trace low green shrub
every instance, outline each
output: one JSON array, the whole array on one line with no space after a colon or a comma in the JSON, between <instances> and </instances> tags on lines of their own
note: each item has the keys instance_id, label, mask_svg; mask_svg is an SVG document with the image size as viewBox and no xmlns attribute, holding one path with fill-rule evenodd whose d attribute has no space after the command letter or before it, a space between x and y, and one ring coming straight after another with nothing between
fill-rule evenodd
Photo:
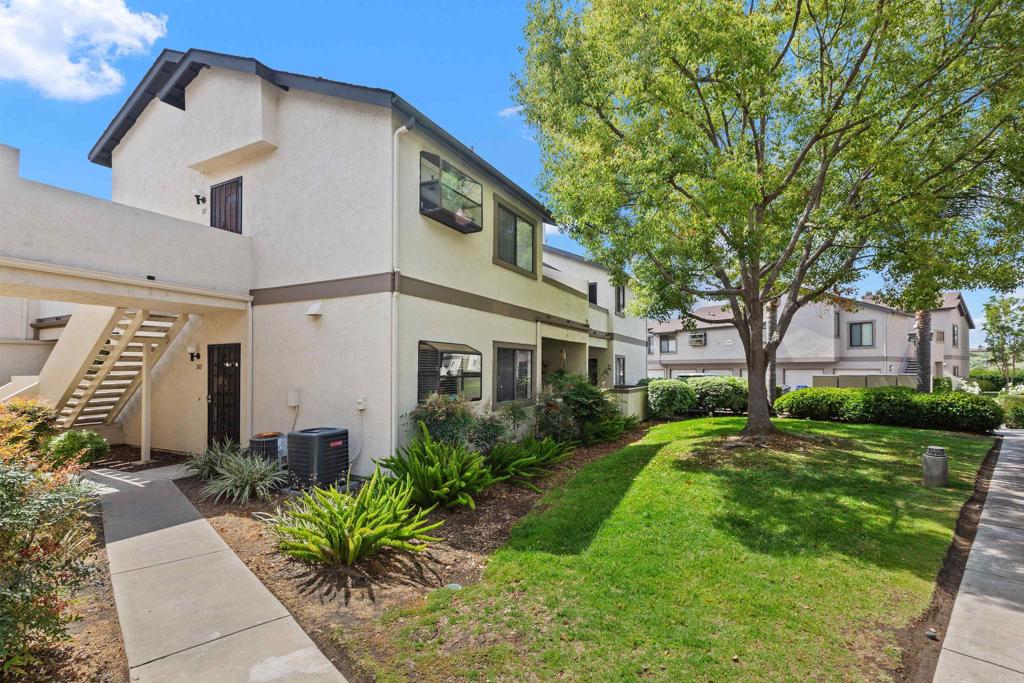
<instances>
[{"instance_id":1,"label":"low green shrub","mask_svg":"<svg viewBox=\"0 0 1024 683\"><path fill-rule=\"evenodd\" d=\"M106 439L95 431L72 429L50 439L47 443L46 448L47 455L53 464L58 467L70 462L81 464L87 464L101 459L110 453L110 446Z\"/></svg>"},{"instance_id":2,"label":"low green shrub","mask_svg":"<svg viewBox=\"0 0 1024 683\"><path fill-rule=\"evenodd\" d=\"M200 478L206 480L210 479L216 475L218 466L228 457L241 454L243 452L239 444L229 440L215 440L212 445L200 453L190 454L185 464L186 468Z\"/></svg>"},{"instance_id":3,"label":"low green shrub","mask_svg":"<svg viewBox=\"0 0 1024 683\"><path fill-rule=\"evenodd\" d=\"M993 388L987 390L983 384L982 386L983 391L999 391L1005 388L1008 384L1001 371L994 369L972 369L969 374L969 378L979 382L980 385L982 381ZM1011 371L1009 384L1024 384L1024 370Z\"/></svg>"},{"instance_id":4,"label":"low green shrub","mask_svg":"<svg viewBox=\"0 0 1024 683\"><path fill-rule=\"evenodd\" d=\"M951 377L933 377L932 384L932 393L945 393L953 391L953 382Z\"/></svg>"},{"instance_id":5,"label":"low green shrub","mask_svg":"<svg viewBox=\"0 0 1024 683\"><path fill-rule=\"evenodd\" d=\"M463 443L454 443L433 439L425 424L420 424L421 435L393 456L381 461L381 465L392 471L398 479L408 479L413 488L412 501L424 508L439 504L445 506L463 504L475 509L474 495L501 479L493 476L481 454L471 450Z\"/></svg>"},{"instance_id":6,"label":"low green shrub","mask_svg":"<svg viewBox=\"0 0 1024 683\"><path fill-rule=\"evenodd\" d=\"M792 417L824 421L835 421L839 420L849 396L850 390L826 387L816 387L797 390L786 393L776 399L773 405L775 412Z\"/></svg>"},{"instance_id":7,"label":"low green shrub","mask_svg":"<svg viewBox=\"0 0 1024 683\"><path fill-rule=\"evenodd\" d=\"M987 397L959 392L936 394L922 394L906 388L892 387L866 389L811 388L794 391L778 398L773 406L777 413L794 418L877 424L981 433L988 433L999 427L1004 418L1003 410L997 402Z\"/></svg>"},{"instance_id":8,"label":"low green shrub","mask_svg":"<svg viewBox=\"0 0 1024 683\"><path fill-rule=\"evenodd\" d=\"M51 472L4 460L0 465L0 679L25 674L32 669L39 649L66 638L66 625L74 618L68 609L73 592L84 586L95 567L86 560L91 550L92 534L86 517L93 498L90 486L64 472Z\"/></svg>"},{"instance_id":9,"label":"low green shrub","mask_svg":"<svg viewBox=\"0 0 1024 683\"><path fill-rule=\"evenodd\" d=\"M573 452L573 446L550 438L539 439L529 437L517 443L501 443L486 456L486 462L494 475L511 480L534 490L540 490L527 480L544 475L548 470L565 459Z\"/></svg>"},{"instance_id":10,"label":"low green shrub","mask_svg":"<svg viewBox=\"0 0 1024 683\"><path fill-rule=\"evenodd\" d=\"M577 437L577 424L572 414L561 398L557 396L549 389L545 389L539 396L535 411L536 422L535 427L536 433L542 437L551 437L558 441L569 442L575 441Z\"/></svg>"},{"instance_id":11,"label":"low green shrub","mask_svg":"<svg viewBox=\"0 0 1024 683\"><path fill-rule=\"evenodd\" d=\"M287 476L279 467L276 461L239 452L227 454L216 466L214 474L202 491L203 498L211 498L216 502L224 499L244 506L252 497L261 500L269 500L273 492L287 481Z\"/></svg>"},{"instance_id":12,"label":"low green shrub","mask_svg":"<svg viewBox=\"0 0 1024 683\"><path fill-rule=\"evenodd\" d=\"M499 444L508 440L510 428L504 414L492 413L487 415L477 418L469 436L469 441L475 449L484 454L488 453Z\"/></svg>"},{"instance_id":13,"label":"low green shrub","mask_svg":"<svg viewBox=\"0 0 1024 683\"><path fill-rule=\"evenodd\" d=\"M648 404L650 412L653 417L663 419L683 415L693 410L697 404L696 394L690 384L672 379L656 379L648 382Z\"/></svg>"},{"instance_id":14,"label":"low green shrub","mask_svg":"<svg viewBox=\"0 0 1024 683\"><path fill-rule=\"evenodd\" d=\"M978 384L979 388L982 392L994 392L999 390L1000 388L996 383L989 379L985 378L979 378L975 380ZM971 377L974 378L973 373L972 373Z\"/></svg>"},{"instance_id":15,"label":"low green shrub","mask_svg":"<svg viewBox=\"0 0 1024 683\"><path fill-rule=\"evenodd\" d=\"M410 424L410 435L414 436L419 433L420 425L424 425L433 439L450 443L463 443L467 442L477 420L469 400L460 394L455 396L433 393L406 415Z\"/></svg>"},{"instance_id":16,"label":"low green shrub","mask_svg":"<svg viewBox=\"0 0 1024 683\"><path fill-rule=\"evenodd\" d=\"M686 382L694 391L696 404L694 409L701 414L710 414L716 412L729 412L740 413L746 411L748 400L748 390L746 381L738 377L724 376L710 376L706 377L694 377L677 380Z\"/></svg>"},{"instance_id":17,"label":"low green shrub","mask_svg":"<svg viewBox=\"0 0 1024 683\"><path fill-rule=\"evenodd\" d=\"M424 550L429 542L438 541L428 533L441 526L443 522L430 523L426 517L431 508L419 509L413 504L414 488L410 480L387 478L378 468L354 495L341 491L337 487L315 488L286 503L284 509L278 509L274 514L260 516L276 536L279 550L290 556L303 561L335 567L348 566L385 548L416 552Z\"/></svg>"},{"instance_id":18,"label":"low green shrub","mask_svg":"<svg viewBox=\"0 0 1024 683\"><path fill-rule=\"evenodd\" d=\"M1005 413L1005 426L1017 429L1024 428L1024 397L1018 396L1003 395L999 397L998 401Z\"/></svg>"},{"instance_id":19,"label":"low green shrub","mask_svg":"<svg viewBox=\"0 0 1024 683\"><path fill-rule=\"evenodd\" d=\"M43 400L18 398L16 397L0 405L0 411L23 418L28 427L27 446L34 450L42 450L45 443L56 433L58 416L54 407Z\"/></svg>"}]
</instances>

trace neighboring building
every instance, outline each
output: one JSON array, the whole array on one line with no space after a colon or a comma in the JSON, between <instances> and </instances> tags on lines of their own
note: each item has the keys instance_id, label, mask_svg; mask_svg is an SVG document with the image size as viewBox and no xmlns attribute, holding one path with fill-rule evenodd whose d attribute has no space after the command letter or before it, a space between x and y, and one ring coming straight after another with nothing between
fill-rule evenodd
<instances>
[{"instance_id":1,"label":"neighboring building","mask_svg":"<svg viewBox=\"0 0 1024 683\"><path fill-rule=\"evenodd\" d=\"M40 301L17 297L0 297L0 387L12 382L12 377L37 375L46 361L74 306L58 302Z\"/></svg>"},{"instance_id":2,"label":"neighboring building","mask_svg":"<svg viewBox=\"0 0 1024 683\"><path fill-rule=\"evenodd\" d=\"M77 425L122 424L125 442L181 451L198 451L215 438L247 439L253 432L325 425L349 427L356 473L369 472L372 459L388 455L407 432L403 417L429 392L461 392L483 410L536 399L543 372L561 369L585 375L596 360L599 384L633 384L645 375L644 321L624 316L629 291L620 291L616 304L607 274L598 265L542 245L547 211L536 199L393 92L271 70L253 59L194 50L162 53L90 152L90 160L112 168L112 203L17 179L17 151L0 155L0 293L15 291L80 303L32 392L57 402L67 420ZM589 282L597 282L599 304L590 304Z\"/></svg>"},{"instance_id":3,"label":"neighboring building","mask_svg":"<svg viewBox=\"0 0 1024 683\"><path fill-rule=\"evenodd\" d=\"M916 348L910 337L914 332L914 315L873 301L870 297L841 306L814 304L803 307L795 314L776 356L778 384L792 387L811 386L813 375L834 374L916 374ZM737 331L730 323L731 313L721 306L707 306L694 313L717 321L713 324L697 322L690 325L678 320L650 324L648 340L648 376L667 377L692 373L744 376L746 372L744 353ZM967 377L969 370L969 332L975 325L960 292L946 292L940 307L932 312L932 356L934 376Z\"/></svg>"}]
</instances>

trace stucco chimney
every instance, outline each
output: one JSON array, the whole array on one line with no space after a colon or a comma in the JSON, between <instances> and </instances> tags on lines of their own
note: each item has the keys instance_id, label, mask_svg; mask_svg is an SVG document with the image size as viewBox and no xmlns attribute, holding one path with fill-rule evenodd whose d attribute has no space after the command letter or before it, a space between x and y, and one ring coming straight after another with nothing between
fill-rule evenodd
<instances>
[{"instance_id":1,"label":"stucco chimney","mask_svg":"<svg viewBox=\"0 0 1024 683\"><path fill-rule=\"evenodd\" d=\"M2 144L0 144L0 176L10 176L17 177L19 172L20 158L20 149Z\"/></svg>"}]
</instances>

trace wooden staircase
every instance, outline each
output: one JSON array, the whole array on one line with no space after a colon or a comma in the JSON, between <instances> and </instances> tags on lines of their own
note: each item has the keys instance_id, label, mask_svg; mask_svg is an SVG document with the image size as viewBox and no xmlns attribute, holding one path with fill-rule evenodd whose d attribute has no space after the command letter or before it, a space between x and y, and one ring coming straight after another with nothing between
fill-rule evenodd
<instances>
[{"instance_id":1,"label":"wooden staircase","mask_svg":"<svg viewBox=\"0 0 1024 683\"><path fill-rule=\"evenodd\" d=\"M109 424L115 421L142 382L144 362L152 369L188 320L188 315L156 313L143 309L118 308L77 378L58 405L60 425L65 428Z\"/></svg>"}]
</instances>

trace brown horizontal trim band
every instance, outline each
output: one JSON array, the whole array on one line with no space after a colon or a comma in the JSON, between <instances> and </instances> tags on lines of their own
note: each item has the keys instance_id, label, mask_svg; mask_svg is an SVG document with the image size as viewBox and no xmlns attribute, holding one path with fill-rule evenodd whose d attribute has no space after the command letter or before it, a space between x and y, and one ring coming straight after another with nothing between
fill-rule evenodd
<instances>
[{"instance_id":1,"label":"brown horizontal trim band","mask_svg":"<svg viewBox=\"0 0 1024 683\"><path fill-rule=\"evenodd\" d=\"M589 303L590 308L606 314L610 311L606 308L593 303ZM589 299L589 293L587 297Z\"/></svg>"},{"instance_id":2,"label":"brown horizontal trim band","mask_svg":"<svg viewBox=\"0 0 1024 683\"><path fill-rule=\"evenodd\" d=\"M393 291L393 274L388 272L345 278L250 290L254 305L262 305L355 296Z\"/></svg>"},{"instance_id":3,"label":"brown horizontal trim band","mask_svg":"<svg viewBox=\"0 0 1024 683\"><path fill-rule=\"evenodd\" d=\"M589 324L558 317L542 312L489 298L484 296L404 276L398 279L398 289L399 293L480 311L535 322L541 322L555 326L581 331L589 331Z\"/></svg>"},{"instance_id":4,"label":"brown horizontal trim band","mask_svg":"<svg viewBox=\"0 0 1024 683\"><path fill-rule=\"evenodd\" d=\"M70 318L70 315L63 315L38 319L29 325L34 329L42 329L66 326Z\"/></svg>"},{"instance_id":5,"label":"brown horizontal trim band","mask_svg":"<svg viewBox=\"0 0 1024 683\"><path fill-rule=\"evenodd\" d=\"M612 337L614 341L637 345L646 347L647 341L643 339L640 339L618 333L614 333Z\"/></svg>"},{"instance_id":6,"label":"brown horizontal trim band","mask_svg":"<svg viewBox=\"0 0 1024 683\"><path fill-rule=\"evenodd\" d=\"M571 294L580 298L589 300L589 294L575 289L548 276L542 276L543 282L549 285Z\"/></svg>"},{"instance_id":7,"label":"brown horizontal trim band","mask_svg":"<svg viewBox=\"0 0 1024 683\"><path fill-rule=\"evenodd\" d=\"M252 290L253 305L261 305L346 297L395 291L395 280L399 293L476 310L534 322L540 322L577 331L590 331L588 323L558 317L539 311L468 292L408 277L394 277L391 272L338 279Z\"/></svg>"}]
</instances>

